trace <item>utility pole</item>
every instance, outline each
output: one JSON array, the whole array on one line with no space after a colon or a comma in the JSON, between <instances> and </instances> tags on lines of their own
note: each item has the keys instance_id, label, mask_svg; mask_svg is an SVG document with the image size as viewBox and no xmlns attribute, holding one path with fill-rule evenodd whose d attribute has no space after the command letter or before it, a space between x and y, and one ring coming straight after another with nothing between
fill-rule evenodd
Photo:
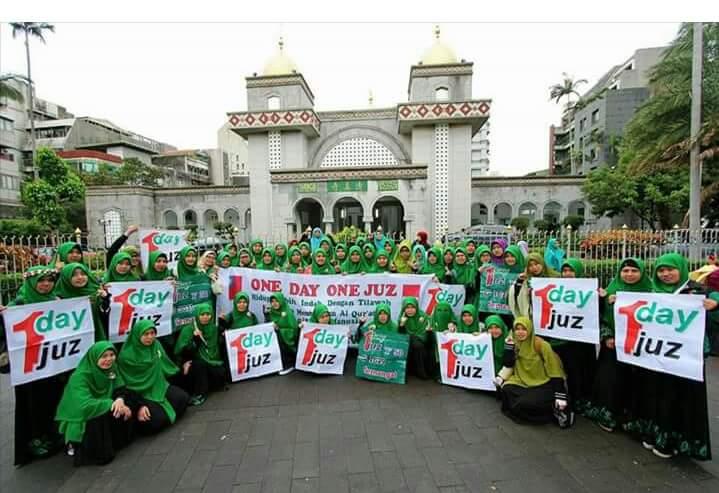
<instances>
[{"instance_id":1,"label":"utility pole","mask_svg":"<svg viewBox=\"0 0 719 493\"><path fill-rule=\"evenodd\" d=\"M701 125L703 62L703 22L694 22L693 28L692 75L692 85L690 131L690 138L692 143L690 151L690 192L689 219L690 257L698 261L701 254L700 244L702 240L701 229L701 196L702 164L700 158L700 149L699 136Z\"/></svg>"}]
</instances>

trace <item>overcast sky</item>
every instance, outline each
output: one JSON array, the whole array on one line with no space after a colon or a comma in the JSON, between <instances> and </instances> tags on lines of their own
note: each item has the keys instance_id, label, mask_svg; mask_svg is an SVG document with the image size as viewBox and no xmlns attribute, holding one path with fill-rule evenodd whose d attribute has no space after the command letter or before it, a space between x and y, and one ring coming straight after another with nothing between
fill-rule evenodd
<instances>
[{"instance_id":1,"label":"overcast sky","mask_svg":"<svg viewBox=\"0 0 719 493\"><path fill-rule=\"evenodd\" d=\"M33 76L39 97L63 105L76 115L106 118L122 127L181 148L215 148L217 129L224 123L226 111L246 110L245 77L261 71L267 59L275 52L279 35L284 35L286 52L293 58L315 95L315 110L355 109L367 107L369 90L374 93L375 107L393 106L406 100L409 69L433 43L432 23L397 24L309 23L270 24L206 23L129 24L125 23L56 23L56 33L47 35L47 45L32 41ZM474 62L473 98L491 98L491 171L514 176L548 166L548 127L558 121L562 108L548 100L548 87L561 80L561 72L588 79L587 89L612 66L626 60L635 49L669 44L679 27L677 23L610 24L604 23L500 23L484 24L454 23L441 25L442 38L462 58ZM8 24L0 26L0 72L26 72L23 42L13 39Z\"/></svg>"}]
</instances>

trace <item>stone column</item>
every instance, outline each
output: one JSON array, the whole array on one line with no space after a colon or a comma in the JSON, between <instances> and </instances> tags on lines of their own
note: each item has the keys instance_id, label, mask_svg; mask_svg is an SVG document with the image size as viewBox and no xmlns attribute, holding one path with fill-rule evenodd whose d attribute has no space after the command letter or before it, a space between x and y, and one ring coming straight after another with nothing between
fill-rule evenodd
<instances>
[{"instance_id":1,"label":"stone column","mask_svg":"<svg viewBox=\"0 0 719 493\"><path fill-rule=\"evenodd\" d=\"M334 219L325 218L323 221L324 223L324 234L328 234L332 233L332 228L334 223Z\"/></svg>"}]
</instances>

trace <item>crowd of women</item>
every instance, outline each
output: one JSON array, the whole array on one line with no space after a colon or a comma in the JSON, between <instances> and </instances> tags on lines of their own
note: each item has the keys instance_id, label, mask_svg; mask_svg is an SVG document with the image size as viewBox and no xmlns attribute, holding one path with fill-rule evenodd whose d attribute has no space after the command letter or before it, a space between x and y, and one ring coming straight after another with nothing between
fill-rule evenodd
<instances>
[{"instance_id":1,"label":"crowd of women","mask_svg":"<svg viewBox=\"0 0 719 493\"><path fill-rule=\"evenodd\" d=\"M566 258L553 241L542 254L528 251L527 244L508 245L501 237L484 246L470 239L454 246L428 245L426 233L420 232L414 242L405 239L398 244L378 233L353 239L350 244L338 243L315 228L303 241L269 246L256 239L246 247L230 244L218 252L210 250L201 253L190 245L181 250L175 271L169 270L167 254L153 251L143 272L137 248L122 246L137 228L132 227L108 249L108 268L99 280L83 261L82 246L71 242L59 246L55 265L30 267L11 306L80 297L91 298L96 341L74 371L15 386L15 463L21 465L65 448L77 465L106 463L137 434L154 434L180 419L188 405L201 405L212 391L223 389L229 380L224 331L271 321L277 331L285 375L293 369L301 324L280 292L272 294L262 322L252 313L248 292L236 293L230 314L217 316L212 302L196 305L194 322L171 336L158 337L152 321L137 321L123 345L107 342L108 298L105 284L120 281L163 280L210 283L213 296L223 291L218 270L233 266L314 275L336 274L409 273L430 274L440 283L464 285L467 303L457 318L448 303L437 303L430 316L422 311L417 298L404 298L398 320L393 320L389 304L377 305L373 317L354 328L359 338L370 331L403 333L409 336L408 372L422 379L438 379L438 359L434 333L447 331L477 334L486 331L492 336L497 392L504 414L519 423L556 423L565 428L571 426L576 412L596 422L605 432L624 431L637 437L645 448L664 458L680 454L703 460L711 459L706 383L619 363L615 351L613 305L619 291L703 294L708 315L706 354L717 354L719 268L709 265L691 278L687 260L679 254L666 254L653 261L651 272L639 258L622 259L610 284L600 289L601 343L598 352L596 345L538 337L532 327L531 278L536 277L584 277L583 263L580 259ZM518 274L507 294L511 315L477 311L483 270L500 268ZM309 321L332 324L330 310L318 302Z\"/></svg>"}]
</instances>

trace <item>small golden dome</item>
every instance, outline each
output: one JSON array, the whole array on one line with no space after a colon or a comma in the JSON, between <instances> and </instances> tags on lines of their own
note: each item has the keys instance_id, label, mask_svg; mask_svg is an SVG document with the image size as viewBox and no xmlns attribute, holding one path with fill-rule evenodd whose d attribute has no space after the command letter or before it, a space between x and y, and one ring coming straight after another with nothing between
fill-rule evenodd
<instances>
[{"instance_id":1,"label":"small golden dome","mask_svg":"<svg viewBox=\"0 0 719 493\"><path fill-rule=\"evenodd\" d=\"M440 40L440 30L439 26L435 26L434 32L435 36L435 42L425 53L421 60L421 65L430 65L453 64L459 63L458 59L453 50Z\"/></svg>"},{"instance_id":2,"label":"small golden dome","mask_svg":"<svg viewBox=\"0 0 719 493\"><path fill-rule=\"evenodd\" d=\"M298 72L297 67L292 59L287 56L284 51L284 42L282 38L280 38L278 44L278 52L270 58L264 66L263 75L264 76L286 75Z\"/></svg>"}]
</instances>

